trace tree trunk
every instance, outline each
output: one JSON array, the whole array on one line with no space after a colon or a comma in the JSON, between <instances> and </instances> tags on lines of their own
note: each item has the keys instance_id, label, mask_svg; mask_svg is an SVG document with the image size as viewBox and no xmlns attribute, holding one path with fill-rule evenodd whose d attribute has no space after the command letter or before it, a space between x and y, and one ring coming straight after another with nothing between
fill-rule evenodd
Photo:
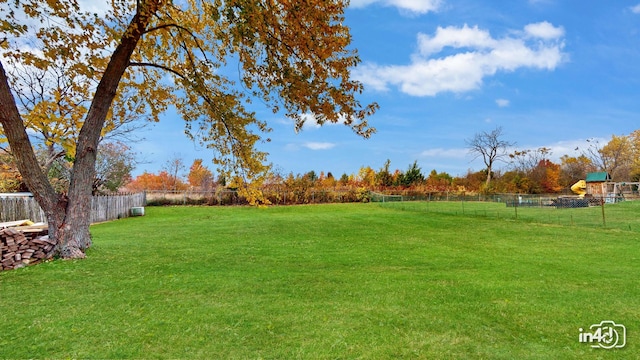
<instances>
[{"instance_id":1,"label":"tree trunk","mask_svg":"<svg viewBox=\"0 0 640 360\"><path fill-rule=\"evenodd\" d=\"M57 194L40 168L14 98L3 66L0 61L0 119L4 132L13 151L17 166L25 182L46 215L49 229L49 236L57 241L57 251L59 256L66 259L84 258L86 249L92 244L89 230L91 211L91 199L92 185L95 174L96 152L101 132L122 76L129 64L130 59L151 18L161 2L151 0L137 4L141 7L137 11L114 51L100 81L78 137L75 160L71 172L71 179L68 195Z\"/></svg>"},{"instance_id":2,"label":"tree trunk","mask_svg":"<svg viewBox=\"0 0 640 360\"><path fill-rule=\"evenodd\" d=\"M71 201L65 202L63 207L53 216L48 216L49 236L57 241L57 247L56 251L59 256L66 259L85 258L85 250L92 245L89 229L91 213L90 199L87 207L85 201Z\"/></svg>"},{"instance_id":3,"label":"tree trunk","mask_svg":"<svg viewBox=\"0 0 640 360\"><path fill-rule=\"evenodd\" d=\"M90 214L79 212L78 213L70 212L66 222L62 224L62 226L56 229L54 236L58 241L58 253L61 258L70 259L85 258L85 250L92 245L91 236L89 230L89 224Z\"/></svg>"},{"instance_id":4,"label":"tree trunk","mask_svg":"<svg viewBox=\"0 0 640 360\"><path fill-rule=\"evenodd\" d=\"M484 158L484 162L486 166L487 172L487 176L485 184L485 190L489 190L490 183L492 179L492 171L495 155L494 151L492 150L490 154Z\"/></svg>"}]
</instances>

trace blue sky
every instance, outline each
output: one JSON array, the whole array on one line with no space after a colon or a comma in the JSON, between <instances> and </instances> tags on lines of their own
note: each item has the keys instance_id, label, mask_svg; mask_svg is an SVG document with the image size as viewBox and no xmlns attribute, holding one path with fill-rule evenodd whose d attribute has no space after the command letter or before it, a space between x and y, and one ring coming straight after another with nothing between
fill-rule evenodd
<instances>
[{"instance_id":1,"label":"blue sky","mask_svg":"<svg viewBox=\"0 0 640 360\"><path fill-rule=\"evenodd\" d=\"M579 155L575 148L586 148L586 139L598 138L605 142L614 134L623 135L640 128L640 1L589 1L529 0L507 1L449 0L353 0L346 14L346 24L351 27L354 45L358 50L363 63L352 74L366 85L361 103L378 102L381 108L369 121L378 131L369 139L362 139L343 125L308 126L296 135L292 121L261 107L251 108L273 128L270 143L261 144L260 149L269 153L269 160L280 173L332 172L335 176L356 173L362 165L380 169L387 159L391 160L391 168L405 170L416 160L426 175L433 169L456 176L483 169L483 164L468 153L465 141L477 133L503 127L504 139L517 143L515 149L551 148L554 161L563 155ZM139 165L134 174L159 171L168 158L179 156L188 167L194 159L201 158L213 169L211 152L187 140L182 131L183 121L169 112L161 122L139 132L139 136L147 139L132 146L147 163Z\"/></svg>"}]
</instances>

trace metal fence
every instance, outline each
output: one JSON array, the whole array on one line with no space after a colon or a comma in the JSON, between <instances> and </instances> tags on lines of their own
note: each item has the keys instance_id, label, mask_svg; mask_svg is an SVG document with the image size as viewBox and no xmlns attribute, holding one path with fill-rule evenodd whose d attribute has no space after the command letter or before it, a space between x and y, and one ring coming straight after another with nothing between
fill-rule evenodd
<instances>
[{"instance_id":1,"label":"metal fence","mask_svg":"<svg viewBox=\"0 0 640 360\"><path fill-rule=\"evenodd\" d=\"M570 226L578 228L612 228L640 232L640 219L637 215L640 197L627 195L623 196L587 197L568 196L502 194L487 196L439 196L423 199L410 198L417 201L408 201L380 202L380 206L398 210L471 217L504 219L509 221L513 221Z\"/></svg>"},{"instance_id":2,"label":"metal fence","mask_svg":"<svg viewBox=\"0 0 640 360\"><path fill-rule=\"evenodd\" d=\"M136 194L101 196L93 196L91 207L91 222L94 223L113 220L130 216L130 209L133 207L140 207L145 205L145 193L138 193ZM34 222L46 222L46 217L44 212L33 197L27 196L21 197L6 197L0 198L0 221L4 222L28 219Z\"/></svg>"}]
</instances>

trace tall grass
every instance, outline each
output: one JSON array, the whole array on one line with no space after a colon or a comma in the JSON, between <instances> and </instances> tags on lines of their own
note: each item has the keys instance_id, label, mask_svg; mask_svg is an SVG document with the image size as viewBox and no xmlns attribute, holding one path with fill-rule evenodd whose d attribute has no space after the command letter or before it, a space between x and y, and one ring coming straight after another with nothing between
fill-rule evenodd
<instances>
[{"instance_id":1,"label":"tall grass","mask_svg":"<svg viewBox=\"0 0 640 360\"><path fill-rule=\"evenodd\" d=\"M240 207L194 207L146 208L146 215L93 226L94 246L82 261L56 261L20 270L0 273L0 325L0 358L86 358L365 359L459 359L463 358L524 359L631 358L639 351L640 307L638 231L593 228L582 232L574 226L543 225L500 218L407 211L370 204L339 204L260 209ZM594 349L578 341L579 330L602 320L612 320L627 326L627 347L615 350ZM626 205L620 209L622 216L639 208Z\"/></svg>"}]
</instances>

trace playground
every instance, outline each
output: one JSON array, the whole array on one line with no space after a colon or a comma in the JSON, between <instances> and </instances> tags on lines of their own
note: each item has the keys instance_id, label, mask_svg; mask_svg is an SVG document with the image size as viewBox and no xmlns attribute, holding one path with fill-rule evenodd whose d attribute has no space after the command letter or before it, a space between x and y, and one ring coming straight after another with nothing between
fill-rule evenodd
<instances>
[{"instance_id":1,"label":"playground","mask_svg":"<svg viewBox=\"0 0 640 360\"><path fill-rule=\"evenodd\" d=\"M583 207L597 205L603 202L608 203L614 203L627 200L635 200L640 198L639 190L640 188L640 182L616 182L612 180L608 173L604 172L587 173L585 180L580 180L573 184L570 189L576 196L572 197L562 197L563 203L566 205L561 207ZM571 200L577 198L576 202Z\"/></svg>"}]
</instances>

